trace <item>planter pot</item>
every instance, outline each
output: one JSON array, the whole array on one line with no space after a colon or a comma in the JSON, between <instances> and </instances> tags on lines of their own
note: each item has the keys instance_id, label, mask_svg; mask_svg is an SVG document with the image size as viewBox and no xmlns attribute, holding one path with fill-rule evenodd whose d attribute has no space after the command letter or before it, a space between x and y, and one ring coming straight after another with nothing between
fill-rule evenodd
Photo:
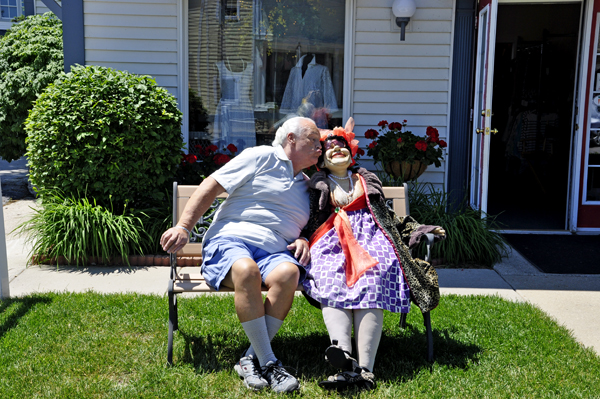
<instances>
[{"instance_id":1,"label":"planter pot","mask_svg":"<svg viewBox=\"0 0 600 399\"><path fill-rule=\"evenodd\" d=\"M129 265L132 266L139 266L139 255L130 255L129 258Z\"/></svg>"},{"instance_id":2,"label":"planter pot","mask_svg":"<svg viewBox=\"0 0 600 399\"><path fill-rule=\"evenodd\" d=\"M427 169L427 165L419 161L415 161L411 164L403 161L393 161L388 164L385 167L386 172L396 177L402 177L403 181L410 181L416 179L422 175Z\"/></svg>"}]
</instances>

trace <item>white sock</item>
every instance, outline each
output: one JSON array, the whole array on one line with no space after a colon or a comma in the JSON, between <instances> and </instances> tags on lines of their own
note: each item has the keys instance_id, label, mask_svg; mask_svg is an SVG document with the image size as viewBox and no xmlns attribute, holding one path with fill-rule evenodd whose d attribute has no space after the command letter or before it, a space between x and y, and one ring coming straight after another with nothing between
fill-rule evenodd
<instances>
[{"instance_id":1,"label":"white sock","mask_svg":"<svg viewBox=\"0 0 600 399\"><path fill-rule=\"evenodd\" d=\"M336 340L338 341L338 346L349 353L352 353L352 345L351 341L352 327L352 310L336 308L322 305L322 313L329 335L331 341Z\"/></svg>"},{"instance_id":2,"label":"white sock","mask_svg":"<svg viewBox=\"0 0 600 399\"><path fill-rule=\"evenodd\" d=\"M354 325L359 366L367 368L372 373L376 355L382 333L383 321L383 309L354 309Z\"/></svg>"},{"instance_id":3,"label":"white sock","mask_svg":"<svg viewBox=\"0 0 600 399\"><path fill-rule=\"evenodd\" d=\"M241 323L242 326L250 342L253 347L261 367L270 361L277 361L277 360L272 351L268 334L265 318L264 316L259 318Z\"/></svg>"},{"instance_id":4,"label":"white sock","mask_svg":"<svg viewBox=\"0 0 600 399\"><path fill-rule=\"evenodd\" d=\"M282 325L284 321L273 317L269 315L265 315L265 318L267 329L269 340L270 343L274 337L277 333ZM252 345L246 350L245 356L252 355L257 356Z\"/></svg>"}]
</instances>

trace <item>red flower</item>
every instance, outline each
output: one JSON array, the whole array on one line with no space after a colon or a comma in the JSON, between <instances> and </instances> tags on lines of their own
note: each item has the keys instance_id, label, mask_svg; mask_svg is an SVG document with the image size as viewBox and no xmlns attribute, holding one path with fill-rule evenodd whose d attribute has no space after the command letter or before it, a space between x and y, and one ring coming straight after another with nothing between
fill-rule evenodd
<instances>
[{"instance_id":1,"label":"red flower","mask_svg":"<svg viewBox=\"0 0 600 399\"><path fill-rule=\"evenodd\" d=\"M373 142L369 144L368 147L370 149L376 148L375 147L377 144L377 142Z\"/></svg>"},{"instance_id":2,"label":"red flower","mask_svg":"<svg viewBox=\"0 0 600 399\"><path fill-rule=\"evenodd\" d=\"M197 157L196 156L192 154L187 154L189 155L186 155L185 159L188 163L192 164L196 162L197 161Z\"/></svg>"},{"instance_id":3,"label":"red flower","mask_svg":"<svg viewBox=\"0 0 600 399\"><path fill-rule=\"evenodd\" d=\"M358 147L357 154L361 156L365 155L365 153L363 149L359 148Z\"/></svg>"},{"instance_id":4,"label":"red flower","mask_svg":"<svg viewBox=\"0 0 600 399\"><path fill-rule=\"evenodd\" d=\"M403 120L403 123L406 123L407 121L408 120Z\"/></svg>"},{"instance_id":5,"label":"red flower","mask_svg":"<svg viewBox=\"0 0 600 399\"><path fill-rule=\"evenodd\" d=\"M218 149L219 148L215 145L208 145L205 150L208 154L216 152Z\"/></svg>"},{"instance_id":6,"label":"red flower","mask_svg":"<svg viewBox=\"0 0 600 399\"><path fill-rule=\"evenodd\" d=\"M419 140L415 145L416 148L421 151L426 151L427 149L427 142L423 140Z\"/></svg>"},{"instance_id":7,"label":"red flower","mask_svg":"<svg viewBox=\"0 0 600 399\"><path fill-rule=\"evenodd\" d=\"M233 144L229 144L226 148L231 152L234 153L238 151L237 147Z\"/></svg>"},{"instance_id":8,"label":"red flower","mask_svg":"<svg viewBox=\"0 0 600 399\"><path fill-rule=\"evenodd\" d=\"M402 138L398 138L397 141L399 143L403 142L402 141Z\"/></svg>"},{"instance_id":9,"label":"red flower","mask_svg":"<svg viewBox=\"0 0 600 399\"><path fill-rule=\"evenodd\" d=\"M385 120L383 120L379 122L378 125L378 126L382 127L387 125L389 123Z\"/></svg>"},{"instance_id":10,"label":"red flower","mask_svg":"<svg viewBox=\"0 0 600 399\"><path fill-rule=\"evenodd\" d=\"M391 130L399 130L399 132L402 128L402 124L398 122L393 122L389 124L388 127Z\"/></svg>"},{"instance_id":11,"label":"red flower","mask_svg":"<svg viewBox=\"0 0 600 399\"><path fill-rule=\"evenodd\" d=\"M447 143L443 140L439 140L439 143L440 147L444 148L447 147Z\"/></svg>"},{"instance_id":12,"label":"red flower","mask_svg":"<svg viewBox=\"0 0 600 399\"><path fill-rule=\"evenodd\" d=\"M372 129L370 129L365 132L365 138L370 139L375 139L379 134L376 130Z\"/></svg>"},{"instance_id":13,"label":"red flower","mask_svg":"<svg viewBox=\"0 0 600 399\"><path fill-rule=\"evenodd\" d=\"M216 154L213 158L214 163L215 161L215 165L219 166L223 165L231 160L231 159L228 155L224 154Z\"/></svg>"}]
</instances>

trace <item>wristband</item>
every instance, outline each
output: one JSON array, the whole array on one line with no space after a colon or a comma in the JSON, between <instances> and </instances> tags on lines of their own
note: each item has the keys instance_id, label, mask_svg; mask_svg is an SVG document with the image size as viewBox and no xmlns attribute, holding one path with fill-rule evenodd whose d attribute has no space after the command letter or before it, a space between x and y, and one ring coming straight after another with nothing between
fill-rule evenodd
<instances>
[{"instance_id":1,"label":"wristband","mask_svg":"<svg viewBox=\"0 0 600 399\"><path fill-rule=\"evenodd\" d=\"M304 240L308 243L309 243L309 239L308 239L305 237L299 237L299 239L303 239Z\"/></svg>"},{"instance_id":2,"label":"wristband","mask_svg":"<svg viewBox=\"0 0 600 399\"><path fill-rule=\"evenodd\" d=\"M174 227L179 228L187 232L189 236L191 234L189 230L186 228L182 226L178 225Z\"/></svg>"}]
</instances>

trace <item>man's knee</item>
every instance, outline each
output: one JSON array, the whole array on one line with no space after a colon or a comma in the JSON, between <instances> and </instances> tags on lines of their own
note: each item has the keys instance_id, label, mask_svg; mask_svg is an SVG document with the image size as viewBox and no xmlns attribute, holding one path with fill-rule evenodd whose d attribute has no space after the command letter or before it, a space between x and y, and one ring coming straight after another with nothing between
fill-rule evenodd
<instances>
[{"instance_id":1,"label":"man's knee","mask_svg":"<svg viewBox=\"0 0 600 399\"><path fill-rule=\"evenodd\" d=\"M300 276L300 272L298 266L290 262L283 262L276 267L268 276L266 280L267 287L278 286L290 286L294 288L297 286Z\"/></svg>"},{"instance_id":2,"label":"man's knee","mask_svg":"<svg viewBox=\"0 0 600 399\"><path fill-rule=\"evenodd\" d=\"M231 279L234 284L262 284L262 279L260 271L256 263L251 259L247 258L243 258L238 260L233 264L230 272L231 276Z\"/></svg>"}]
</instances>

